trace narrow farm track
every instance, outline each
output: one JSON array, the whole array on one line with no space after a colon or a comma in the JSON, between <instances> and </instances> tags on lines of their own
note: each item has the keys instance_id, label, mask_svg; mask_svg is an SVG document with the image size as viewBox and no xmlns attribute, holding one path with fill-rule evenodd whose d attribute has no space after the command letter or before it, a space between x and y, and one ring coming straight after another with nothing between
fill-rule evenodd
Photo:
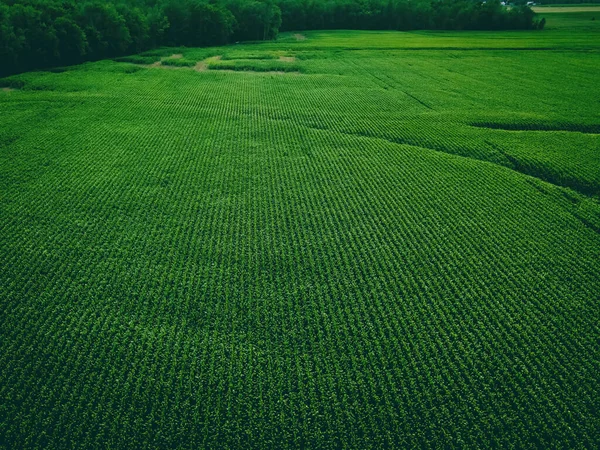
<instances>
[{"instance_id":1,"label":"narrow farm track","mask_svg":"<svg viewBox=\"0 0 600 450\"><path fill-rule=\"evenodd\" d=\"M103 60L58 73L38 72L11 79L22 87L0 95L0 443L12 448L305 448L538 447L594 448L600 443L598 342L600 309L600 169L597 134L555 130L566 125L590 130L598 124L597 93L589 89L600 65L598 53L475 51L315 51L319 36L310 34L307 40L260 45L184 50L181 60L197 62L223 54L223 61L263 69L293 53L301 74L156 69ZM535 127L511 130L481 128L475 122ZM359 32L346 38L348 47L360 47L363 37ZM382 48L397 37L381 33ZM523 80L508 88L496 80ZM340 38L331 32L321 43ZM532 69L546 64L544 74Z\"/></svg>"}]
</instances>

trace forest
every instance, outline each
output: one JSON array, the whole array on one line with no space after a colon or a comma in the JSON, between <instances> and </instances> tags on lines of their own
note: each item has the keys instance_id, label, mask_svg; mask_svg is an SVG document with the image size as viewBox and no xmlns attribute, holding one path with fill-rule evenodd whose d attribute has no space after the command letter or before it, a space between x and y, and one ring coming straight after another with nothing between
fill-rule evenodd
<instances>
[{"instance_id":1,"label":"forest","mask_svg":"<svg viewBox=\"0 0 600 450\"><path fill-rule=\"evenodd\" d=\"M0 0L0 76L36 69L132 54L161 46L201 46L220 45L241 41L273 40L280 31L327 29L404 30L424 29L461 30L533 29L543 27L544 22L535 20L535 13L528 7L523 5L507 8L497 0L483 2L467 0L217 0Z\"/></svg>"}]
</instances>

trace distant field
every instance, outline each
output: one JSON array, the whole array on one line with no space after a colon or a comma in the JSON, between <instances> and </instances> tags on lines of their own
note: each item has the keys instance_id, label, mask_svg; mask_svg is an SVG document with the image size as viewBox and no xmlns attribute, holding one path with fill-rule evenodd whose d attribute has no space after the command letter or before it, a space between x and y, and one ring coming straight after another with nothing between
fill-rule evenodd
<instances>
[{"instance_id":1,"label":"distant field","mask_svg":"<svg viewBox=\"0 0 600 450\"><path fill-rule=\"evenodd\" d=\"M353 448L600 448L600 89L600 28L583 13L548 18L548 30L540 32L313 32L284 34L277 42L200 49L168 48L126 58L0 78L0 448Z\"/></svg>"},{"instance_id":2,"label":"distant field","mask_svg":"<svg viewBox=\"0 0 600 450\"><path fill-rule=\"evenodd\" d=\"M541 13L567 13L590 12L600 12L600 4L598 5L572 6L536 6L531 8L536 12Z\"/></svg>"}]
</instances>

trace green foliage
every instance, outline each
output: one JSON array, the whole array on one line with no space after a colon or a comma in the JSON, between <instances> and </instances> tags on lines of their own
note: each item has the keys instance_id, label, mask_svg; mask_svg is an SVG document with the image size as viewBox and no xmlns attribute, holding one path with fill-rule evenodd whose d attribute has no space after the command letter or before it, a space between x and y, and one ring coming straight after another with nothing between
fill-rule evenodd
<instances>
[{"instance_id":1,"label":"green foliage","mask_svg":"<svg viewBox=\"0 0 600 450\"><path fill-rule=\"evenodd\" d=\"M146 49L150 36L149 34L150 28L148 21L140 9L128 7L122 5L118 5L118 13L122 16L130 34L130 43L125 52L138 53Z\"/></svg>"},{"instance_id":2,"label":"green foliage","mask_svg":"<svg viewBox=\"0 0 600 450\"><path fill-rule=\"evenodd\" d=\"M60 61L67 64L78 62L85 56L88 49L88 45L87 36L76 22L66 17L58 17L54 23L54 27L58 41L58 53Z\"/></svg>"},{"instance_id":3,"label":"green foliage","mask_svg":"<svg viewBox=\"0 0 600 450\"><path fill-rule=\"evenodd\" d=\"M184 67L192 67L196 65L196 61L194 61L182 58L173 59L171 58L166 58L168 59L163 59L161 63L163 66Z\"/></svg>"},{"instance_id":4,"label":"green foliage","mask_svg":"<svg viewBox=\"0 0 600 450\"><path fill-rule=\"evenodd\" d=\"M281 10L270 0L264 1L250 0L246 1L232 0L228 0L228 5L236 19L237 25L234 37L237 40L268 40L276 37L281 24Z\"/></svg>"},{"instance_id":5,"label":"green foliage","mask_svg":"<svg viewBox=\"0 0 600 450\"><path fill-rule=\"evenodd\" d=\"M130 46L134 45L125 19L117 10L113 4L101 2L103 3L86 3L81 12L80 21L86 34L88 43L90 47L90 55L92 59L99 59L114 55L124 54Z\"/></svg>"},{"instance_id":6,"label":"green foliage","mask_svg":"<svg viewBox=\"0 0 600 450\"><path fill-rule=\"evenodd\" d=\"M293 30L332 29L386 29L405 30L422 29L485 30L508 29L534 29L538 24L533 20L534 15L530 8L525 6L508 9L497 0L490 0L483 2L468 0L441 0L427 1L381 0L366 2L351 0L332 0L320 2L307 2L295 0L280 0L278 4L282 12L282 31Z\"/></svg>"},{"instance_id":7,"label":"green foliage","mask_svg":"<svg viewBox=\"0 0 600 450\"><path fill-rule=\"evenodd\" d=\"M230 55L219 64L250 64L254 71L170 70L105 60L54 71L28 72L1 80L0 117L0 445L9 448L219 449L523 448L598 448L600 273L600 171L597 80L600 69L600 30L548 28L545 32L305 32L302 40L290 33L277 42L197 49L161 48L141 58L204 62L211 56ZM301 67L298 74L255 73L256 67L275 63ZM296 61L255 58L264 55L296 55Z\"/></svg>"},{"instance_id":8,"label":"green foliage","mask_svg":"<svg viewBox=\"0 0 600 450\"><path fill-rule=\"evenodd\" d=\"M276 62L261 62L253 60L237 60L235 61L216 61L208 63L208 68L214 70L252 71L257 72L297 72L301 70L299 66Z\"/></svg>"},{"instance_id":9,"label":"green foliage","mask_svg":"<svg viewBox=\"0 0 600 450\"><path fill-rule=\"evenodd\" d=\"M186 45L193 46L226 44L232 34L235 24L235 19L231 12L222 6L202 3L189 0L172 0L167 3L164 10L165 16L170 25L167 37L167 42L172 45Z\"/></svg>"},{"instance_id":10,"label":"green foliage","mask_svg":"<svg viewBox=\"0 0 600 450\"><path fill-rule=\"evenodd\" d=\"M161 60L160 56L144 55L130 55L132 56L127 56L116 58L116 61L124 62L128 62L136 64L144 64L148 65L152 64Z\"/></svg>"},{"instance_id":11,"label":"green foliage","mask_svg":"<svg viewBox=\"0 0 600 450\"><path fill-rule=\"evenodd\" d=\"M254 54L249 52L248 50L242 50L240 51L229 51L220 58L223 60L234 60L242 58L248 60L273 60L280 59L278 55L271 53L259 52Z\"/></svg>"}]
</instances>

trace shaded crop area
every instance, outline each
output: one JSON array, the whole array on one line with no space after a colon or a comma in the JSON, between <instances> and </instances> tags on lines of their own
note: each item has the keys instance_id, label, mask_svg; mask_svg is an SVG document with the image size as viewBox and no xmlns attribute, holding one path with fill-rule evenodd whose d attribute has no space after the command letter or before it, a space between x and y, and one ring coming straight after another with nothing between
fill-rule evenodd
<instances>
[{"instance_id":1,"label":"shaded crop area","mask_svg":"<svg viewBox=\"0 0 600 450\"><path fill-rule=\"evenodd\" d=\"M122 61L101 61L63 70L29 73L0 80L0 162L0 448L352 448L489 447L594 448L600 445L599 389L600 245L600 165L596 79L600 66L597 35L573 33L569 42L559 30L542 44L562 51L496 49L521 45L521 36L489 37L484 49L473 50L478 34L318 32L282 36L281 42L207 49L169 48ZM301 73L269 73L291 66ZM448 39L454 49L440 49Z\"/></svg>"}]
</instances>

